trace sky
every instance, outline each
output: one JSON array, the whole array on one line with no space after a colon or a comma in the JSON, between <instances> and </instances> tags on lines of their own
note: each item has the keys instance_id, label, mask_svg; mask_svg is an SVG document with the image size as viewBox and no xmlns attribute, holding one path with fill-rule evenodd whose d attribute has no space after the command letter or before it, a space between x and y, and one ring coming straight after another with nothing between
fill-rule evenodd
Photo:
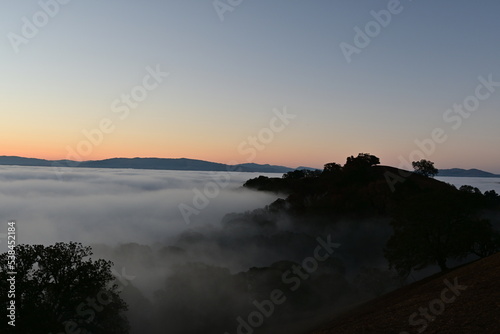
<instances>
[{"instance_id":1,"label":"sky","mask_svg":"<svg viewBox=\"0 0 500 334\"><path fill-rule=\"evenodd\" d=\"M409 168L407 163L423 158L434 161L437 168L479 168L500 174L500 161L497 157L500 135L498 128L500 117L500 46L498 42L500 3L494 0L474 1L386 0L382 1L204 0L138 1L26 0L22 1L3 1L0 5L0 140L3 144L0 154L51 159L89 160L122 157L192 158L227 163L265 163L282 165L321 167L328 162L344 163L347 156L365 152L377 155L383 164Z\"/></svg>"}]
</instances>

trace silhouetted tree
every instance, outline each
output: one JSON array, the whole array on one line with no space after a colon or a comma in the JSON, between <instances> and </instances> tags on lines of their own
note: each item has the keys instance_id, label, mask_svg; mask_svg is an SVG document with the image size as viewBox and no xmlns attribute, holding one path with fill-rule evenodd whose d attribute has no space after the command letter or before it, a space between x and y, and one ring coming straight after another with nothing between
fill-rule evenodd
<instances>
[{"instance_id":1,"label":"silhouetted tree","mask_svg":"<svg viewBox=\"0 0 500 334\"><path fill-rule=\"evenodd\" d=\"M298 169L285 173L282 177L285 179L300 179L306 177L306 171L304 170L299 170Z\"/></svg>"},{"instance_id":2,"label":"silhouetted tree","mask_svg":"<svg viewBox=\"0 0 500 334\"><path fill-rule=\"evenodd\" d=\"M365 183L373 179L374 175L372 168L374 166L380 164L379 158L375 156L368 153L359 153L357 157L352 156L347 158L346 162L343 168L344 179L349 182L360 183Z\"/></svg>"},{"instance_id":3,"label":"silhouetted tree","mask_svg":"<svg viewBox=\"0 0 500 334\"><path fill-rule=\"evenodd\" d=\"M347 158L346 165L345 163L344 168L366 168L374 166L380 164L380 162L379 158L375 156L368 153L359 153L357 157L352 156Z\"/></svg>"},{"instance_id":4,"label":"silhouetted tree","mask_svg":"<svg viewBox=\"0 0 500 334\"><path fill-rule=\"evenodd\" d=\"M332 162L333 163L328 163L324 165L323 173L326 174L337 174L341 172L342 170L342 166L339 164Z\"/></svg>"},{"instance_id":5,"label":"silhouetted tree","mask_svg":"<svg viewBox=\"0 0 500 334\"><path fill-rule=\"evenodd\" d=\"M15 278L16 332L26 334L91 333L96 334L121 333L128 333L128 322L121 314L127 309L127 305L118 295L118 287L114 282L114 277L111 272L111 261L87 259L92 255L91 247L84 247L79 243L69 243L57 243L51 246L35 245L18 245L15 249L15 269L16 273ZM7 283L7 278L11 277L10 272L8 253L0 254L0 304L4 313L10 301L8 294L10 287ZM6 333L9 326L4 315L0 324L0 332Z\"/></svg>"},{"instance_id":6,"label":"silhouetted tree","mask_svg":"<svg viewBox=\"0 0 500 334\"><path fill-rule=\"evenodd\" d=\"M433 177L438 174L439 170L434 167L434 163L428 160L422 159L423 160L411 162L415 173L428 177Z\"/></svg>"},{"instance_id":7,"label":"silhouetted tree","mask_svg":"<svg viewBox=\"0 0 500 334\"><path fill-rule=\"evenodd\" d=\"M305 169L306 177L314 178L315 177L319 177L322 173L322 171L317 169L313 170L306 170Z\"/></svg>"},{"instance_id":8,"label":"silhouetted tree","mask_svg":"<svg viewBox=\"0 0 500 334\"><path fill-rule=\"evenodd\" d=\"M485 191L484 195L487 199L495 201L499 199L500 199L500 196L498 194L495 190Z\"/></svg>"},{"instance_id":9,"label":"silhouetted tree","mask_svg":"<svg viewBox=\"0 0 500 334\"><path fill-rule=\"evenodd\" d=\"M481 191L476 187L475 187L468 185L463 185L458 189L461 191L463 191L470 194L482 195Z\"/></svg>"},{"instance_id":10,"label":"silhouetted tree","mask_svg":"<svg viewBox=\"0 0 500 334\"><path fill-rule=\"evenodd\" d=\"M478 221L474 226L469 226L469 230L464 232L470 240L466 243L471 245L471 252L481 258L489 256L494 254L500 251L500 233L494 230L488 220L482 220Z\"/></svg>"},{"instance_id":11,"label":"silhouetted tree","mask_svg":"<svg viewBox=\"0 0 500 334\"><path fill-rule=\"evenodd\" d=\"M399 203L393 223L394 233L389 240L384 251L385 255L391 266L395 268L401 276L406 276L413 270L419 270L429 265L437 264L443 272L447 269L447 260L452 259L462 259L472 253L482 256L488 255L495 252L494 237L489 222L478 218L476 214L477 208L476 204L471 204L470 195L452 189L448 191L433 190L420 193Z\"/></svg>"},{"instance_id":12,"label":"silhouetted tree","mask_svg":"<svg viewBox=\"0 0 500 334\"><path fill-rule=\"evenodd\" d=\"M496 192L495 190L489 190L491 191L487 191L484 193L484 197L488 205L492 206L499 205L500 203L500 197Z\"/></svg>"}]
</instances>

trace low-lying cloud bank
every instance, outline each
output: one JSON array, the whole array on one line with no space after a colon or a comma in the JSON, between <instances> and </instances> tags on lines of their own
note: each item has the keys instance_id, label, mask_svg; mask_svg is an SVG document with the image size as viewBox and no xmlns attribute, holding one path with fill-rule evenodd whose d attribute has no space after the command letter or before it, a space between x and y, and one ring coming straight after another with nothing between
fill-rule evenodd
<instances>
[{"instance_id":1,"label":"low-lying cloud bank","mask_svg":"<svg viewBox=\"0 0 500 334\"><path fill-rule=\"evenodd\" d=\"M36 167L10 167L0 167L0 226L4 227L10 218L18 221L18 241L23 243L38 244L49 244L59 241L78 241L86 244L95 243L114 244L132 242L151 244L155 242L161 242L185 230L199 225L218 224L227 212L251 210L263 206L274 200L276 196L240 188L244 181L256 175L252 173L224 173L230 176L230 180L200 213L190 217L190 224L186 224L179 208L180 203L193 206L194 189L203 189L216 173L206 172L126 170L122 169L74 169L65 174L64 182L59 180L54 168Z\"/></svg>"},{"instance_id":2,"label":"low-lying cloud bank","mask_svg":"<svg viewBox=\"0 0 500 334\"><path fill-rule=\"evenodd\" d=\"M312 221L294 221L288 216L273 217L271 222L257 211L252 215L263 222L247 221L242 213L264 207L277 199L278 195L244 189L241 184L258 175L251 173L218 173L206 172L80 169L68 171L61 182L52 168L36 167L0 167L0 226L5 229L8 219L17 219L18 243L51 244L61 241L76 241L93 247L95 257L114 261L114 272L123 288L123 297L130 307L128 314L133 333L225 333L254 332L290 333L290 329L281 327L302 317L313 318L325 311L339 310L357 301L388 291L400 284L387 269L387 263L382 254L382 248L392 232L387 219L338 222L334 224L316 224ZM180 204L197 211L189 216L189 225L179 208ZM200 201L199 194L210 190L212 183L212 195ZM216 192L213 187L217 179L225 179ZM339 244L333 253L325 244ZM0 244L0 251L5 252L5 244ZM249 319L252 314L258 318Z\"/></svg>"}]
</instances>

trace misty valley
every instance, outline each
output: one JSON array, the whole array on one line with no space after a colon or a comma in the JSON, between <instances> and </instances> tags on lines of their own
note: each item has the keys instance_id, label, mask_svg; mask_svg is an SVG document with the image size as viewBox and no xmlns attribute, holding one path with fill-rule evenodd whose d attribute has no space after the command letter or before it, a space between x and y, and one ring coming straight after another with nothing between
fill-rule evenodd
<instances>
[{"instance_id":1,"label":"misty valley","mask_svg":"<svg viewBox=\"0 0 500 334\"><path fill-rule=\"evenodd\" d=\"M496 192L498 179L464 179L455 182L471 181L473 185L454 186L418 172L411 173L380 165L378 158L367 153L348 158L344 165L329 162L323 170L296 170L282 174L111 169L67 169L62 181L51 167L0 167L2 217L16 223L16 269L9 268L7 243L1 243L0 269L2 301L9 305L7 278L15 270L17 328L26 333L307 333L332 318L365 302L437 273L493 254L499 250L500 198Z\"/></svg>"}]
</instances>

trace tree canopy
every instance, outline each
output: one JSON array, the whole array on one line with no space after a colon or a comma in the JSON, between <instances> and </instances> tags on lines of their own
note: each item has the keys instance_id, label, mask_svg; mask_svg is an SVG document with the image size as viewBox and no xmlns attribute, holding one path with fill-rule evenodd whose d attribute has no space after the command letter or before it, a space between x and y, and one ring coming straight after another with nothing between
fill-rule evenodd
<instances>
[{"instance_id":1,"label":"tree canopy","mask_svg":"<svg viewBox=\"0 0 500 334\"><path fill-rule=\"evenodd\" d=\"M19 245L15 247L16 259L16 273L15 277L16 285L16 329L18 333L31 334L85 333L102 334L117 333L128 333L128 323L122 313L127 310L127 305L120 297L118 293L118 285L114 283L114 277L111 272L112 262L100 259L95 261L89 258L92 254L91 248L75 242L65 243L60 242L50 246L36 245ZM5 306L9 303L7 278L11 276L8 264L8 253L0 254L0 304ZM5 333L10 326L3 320L0 325L0 332ZM7 307L2 307L5 313Z\"/></svg>"},{"instance_id":2,"label":"tree canopy","mask_svg":"<svg viewBox=\"0 0 500 334\"><path fill-rule=\"evenodd\" d=\"M377 157L368 153L359 153L357 157L351 156L347 158L346 163L343 168L366 168L380 164L380 159Z\"/></svg>"},{"instance_id":3,"label":"tree canopy","mask_svg":"<svg viewBox=\"0 0 500 334\"><path fill-rule=\"evenodd\" d=\"M342 167L341 165L337 163L332 162L324 165L323 173L327 173L336 174L340 173L342 171Z\"/></svg>"},{"instance_id":4,"label":"tree canopy","mask_svg":"<svg viewBox=\"0 0 500 334\"><path fill-rule=\"evenodd\" d=\"M403 278L412 271L435 265L446 271L452 261L461 261L473 255L484 257L500 251L500 236L497 230L499 222L500 196L494 191L488 191L483 194L476 187L464 186L458 190L455 186L427 177L436 175L438 171L432 161L422 160L414 163L416 173L407 173L404 182L399 182L397 187L391 187L386 177L387 173L401 175L402 170L388 166L375 166L380 163L379 158L368 153L361 153L356 156L349 156L344 166L333 162L325 164L322 175L307 178L297 172L281 179L256 179L246 182L246 186L261 189L281 190L289 196L285 199L281 199L269 206L269 216L266 216L267 221L272 221L271 214L279 214L281 210L297 217L329 217L326 221L316 223L314 218L307 223L323 226L355 217L364 219L385 217L392 221L393 233L386 245L384 253L392 268L395 268ZM255 222L260 223L262 214L255 214ZM297 174L300 178L290 177Z\"/></svg>"},{"instance_id":5,"label":"tree canopy","mask_svg":"<svg viewBox=\"0 0 500 334\"><path fill-rule=\"evenodd\" d=\"M423 160L411 162L415 173L428 177L433 177L438 174L439 170L434 167L434 163L428 160L422 159Z\"/></svg>"},{"instance_id":6,"label":"tree canopy","mask_svg":"<svg viewBox=\"0 0 500 334\"><path fill-rule=\"evenodd\" d=\"M453 259L460 260L471 254L483 257L491 255L500 250L498 233L494 231L489 221L482 219L478 213L480 206L470 193L456 191L451 185L449 189L431 190L422 191L414 190L415 194L411 197L400 201L395 209L393 222L394 234L389 240L384 251L391 267L395 268L401 276L406 276L413 270L420 270L429 265L438 265L442 271L448 270L447 262Z\"/></svg>"}]
</instances>

